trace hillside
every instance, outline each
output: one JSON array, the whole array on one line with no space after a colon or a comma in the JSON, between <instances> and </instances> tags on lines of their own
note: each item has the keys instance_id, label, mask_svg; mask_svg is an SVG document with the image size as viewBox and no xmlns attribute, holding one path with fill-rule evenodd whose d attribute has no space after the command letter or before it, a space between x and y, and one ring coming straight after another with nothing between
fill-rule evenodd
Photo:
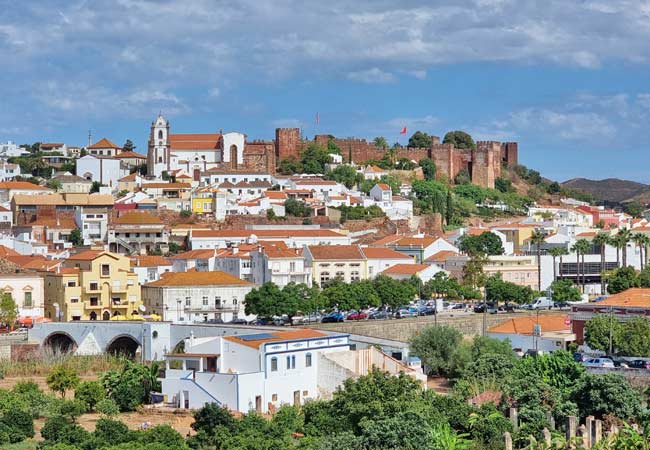
<instances>
[{"instance_id":1,"label":"hillside","mask_svg":"<svg viewBox=\"0 0 650 450\"><path fill-rule=\"evenodd\" d=\"M632 181L613 178L598 180L592 180L584 178L575 178L561 183L562 187L579 190L589 193L597 200L620 203L635 200L644 203L650 201L650 185Z\"/></svg>"}]
</instances>

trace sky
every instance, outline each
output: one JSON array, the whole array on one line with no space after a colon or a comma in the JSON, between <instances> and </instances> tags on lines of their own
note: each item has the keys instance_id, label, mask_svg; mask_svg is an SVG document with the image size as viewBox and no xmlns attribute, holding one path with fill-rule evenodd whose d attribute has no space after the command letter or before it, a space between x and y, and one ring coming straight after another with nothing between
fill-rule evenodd
<instances>
[{"instance_id":1,"label":"sky","mask_svg":"<svg viewBox=\"0 0 650 450\"><path fill-rule=\"evenodd\" d=\"M44 141L85 145L90 129L94 142L105 136L120 146L128 138L145 154L150 124L160 112L170 120L172 133L244 132L251 139L272 139L276 127L301 127L306 138L318 133L369 138L384 136L391 142L408 142L399 129L418 130L442 137L449 130L464 129L477 140L518 141L520 162L555 180L616 177L650 183L650 167L647 156L650 129L650 0L457 0L453 1L377 0L81 0L0 0L0 142L11 140L21 143Z\"/></svg>"}]
</instances>

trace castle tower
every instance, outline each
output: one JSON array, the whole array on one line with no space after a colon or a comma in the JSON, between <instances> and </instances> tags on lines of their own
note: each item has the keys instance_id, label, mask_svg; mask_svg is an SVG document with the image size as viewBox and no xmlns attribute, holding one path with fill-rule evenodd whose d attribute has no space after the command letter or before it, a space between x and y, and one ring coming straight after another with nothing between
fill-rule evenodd
<instances>
[{"instance_id":1,"label":"castle tower","mask_svg":"<svg viewBox=\"0 0 650 450\"><path fill-rule=\"evenodd\" d=\"M473 184L488 188L495 188L495 179L501 176L501 143L492 141L477 141L476 148L472 153L472 161L471 180Z\"/></svg>"},{"instance_id":2,"label":"castle tower","mask_svg":"<svg viewBox=\"0 0 650 450\"><path fill-rule=\"evenodd\" d=\"M298 158L300 157L301 144L300 135L300 130L297 128L277 128L276 131L275 147L276 159L278 162L290 156Z\"/></svg>"},{"instance_id":3,"label":"castle tower","mask_svg":"<svg viewBox=\"0 0 650 450\"><path fill-rule=\"evenodd\" d=\"M148 144L147 161L147 171L148 175L153 176L160 177L164 171L169 170L170 156L170 144L169 133L170 127L169 122L160 114L156 120L152 122Z\"/></svg>"}]
</instances>

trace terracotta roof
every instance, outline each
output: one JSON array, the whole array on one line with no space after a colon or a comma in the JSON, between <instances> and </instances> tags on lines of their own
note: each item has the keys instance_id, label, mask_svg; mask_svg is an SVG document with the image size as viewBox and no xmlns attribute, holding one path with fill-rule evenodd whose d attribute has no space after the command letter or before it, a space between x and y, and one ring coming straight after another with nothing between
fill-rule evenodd
<instances>
[{"instance_id":1,"label":"terracotta roof","mask_svg":"<svg viewBox=\"0 0 650 450\"><path fill-rule=\"evenodd\" d=\"M138 159L145 159L146 161L147 157L146 156L132 151L123 151L114 156L114 158L121 159L131 159L129 158Z\"/></svg>"},{"instance_id":2,"label":"terracotta roof","mask_svg":"<svg viewBox=\"0 0 650 450\"><path fill-rule=\"evenodd\" d=\"M126 182L135 181L138 174L139 173L136 172L132 173L119 179L118 181Z\"/></svg>"},{"instance_id":3,"label":"terracotta roof","mask_svg":"<svg viewBox=\"0 0 650 450\"><path fill-rule=\"evenodd\" d=\"M105 138L102 138L102 139L95 143L87 147L89 149L104 149L106 148L118 149L122 148L118 146L109 140Z\"/></svg>"},{"instance_id":4,"label":"terracotta roof","mask_svg":"<svg viewBox=\"0 0 650 450\"><path fill-rule=\"evenodd\" d=\"M382 190L391 190L390 186L384 183L379 183L375 185L380 188Z\"/></svg>"},{"instance_id":5,"label":"terracotta roof","mask_svg":"<svg viewBox=\"0 0 650 450\"><path fill-rule=\"evenodd\" d=\"M293 249L274 247L265 247L264 252L268 257L272 259L283 258L293 258L302 257L303 253L302 249Z\"/></svg>"},{"instance_id":6,"label":"terracotta roof","mask_svg":"<svg viewBox=\"0 0 650 450\"><path fill-rule=\"evenodd\" d=\"M379 167L375 165L371 165L373 166L367 166L366 171L367 172L387 172L386 170Z\"/></svg>"},{"instance_id":7,"label":"terracotta roof","mask_svg":"<svg viewBox=\"0 0 650 450\"><path fill-rule=\"evenodd\" d=\"M336 185L337 183L338 182L332 180L312 179L307 179L303 180L297 180L294 182L297 186L316 185Z\"/></svg>"},{"instance_id":8,"label":"terracotta roof","mask_svg":"<svg viewBox=\"0 0 650 450\"><path fill-rule=\"evenodd\" d=\"M143 183L141 187L144 190L150 188L175 189L191 189L191 184L187 183L177 183L162 182L158 183Z\"/></svg>"},{"instance_id":9,"label":"terracotta roof","mask_svg":"<svg viewBox=\"0 0 650 450\"><path fill-rule=\"evenodd\" d=\"M63 218L39 217L34 221L27 224L24 226L42 226L50 228L67 229L73 229L78 228L73 218Z\"/></svg>"},{"instance_id":10,"label":"terracotta roof","mask_svg":"<svg viewBox=\"0 0 650 450\"><path fill-rule=\"evenodd\" d=\"M172 150L199 150L204 149L208 150L217 149L221 135L219 134L170 134L169 137L170 143Z\"/></svg>"},{"instance_id":11,"label":"terracotta roof","mask_svg":"<svg viewBox=\"0 0 650 450\"><path fill-rule=\"evenodd\" d=\"M37 185L29 182L23 181L7 181L3 182L0 182L0 189L7 189L26 190L30 190L49 191L49 189L43 186Z\"/></svg>"},{"instance_id":12,"label":"terracotta roof","mask_svg":"<svg viewBox=\"0 0 650 450\"><path fill-rule=\"evenodd\" d=\"M401 263L390 267L382 272L384 274L391 275L416 275L422 271L431 267L426 264L407 264Z\"/></svg>"},{"instance_id":13,"label":"terracotta roof","mask_svg":"<svg viewBox=\"0 0 650 450\"><path fill-rule=\"evenodd\" d=\"M318 245L316 246L308 246L309 251L312 255L314 259L321 260L362 260L366 259L358 245Z\"/></svg>"},{"instance_id":14,"label":"terracotta roof","mask_svg":"<svg viewBox=\"0 0 650 450\"><path fill-rule=\"evenodd\" d=\"M252 283L241 279L228 273L220 271L211 271L205 272L189 271L187 272L168 272L163 274L159 280L144 285L147 286L162 287L185 286L198 286L221 285L227 286L232 285L252 286Z\"/></svg>"},{"instance_id":15,"label":"terracotta roof","mask_svg":"<svg viewBox=\"0 0 650 450\"><path fill-rule=\"evenodd\" d=\"M142 212L130 211L123 214L114 221L115 224L139 224L160 225L164 223L156 216L152 214L147 212Z\"/></svg>"},{"instance_id":16,"label":"terracotta roof","mask_svg":"<svg viewBox=\"0 0 650 450\"><path fill-rule=\"evenodd\" d=\"M67 260L80 261L91 261L95 259L106 252L102 250L87 250L71 255Z\"/></svg>"},{"instance_id":17,"label":"terracotta roof","mask_svg":"<svg viewBox=\"0 0 650 450\"><path fill-rule=\"evenodd\" d=\"M199 259L206 259L215 256L215 251L211 249L195 249L197 250L192 250L177 254L170 257L170 259L176 260Z\"/></svg>"},{"instance_id":18,"label":"terracotta roof","mask_svg":"<svg viewBox=\"0 0 650 450\"><path fill-rule=\"evenodd\" d=\"M10 212L10 210L4 207L0 206L0 212Z\"/></svg>"},{"instance_id":19,"label":"terracotta roof","mask_svg":"<svg viewBox=\"0 0 650 450\"><path fill-rule=\"evenodd\" d=\"M170 142L175 143L173 142L196 141L218 141L222 135L218 134L188 134L178 133L176 134L170 134L169 137Z\"/></svg>"},{"instance_id":20,"label":"terracotta roof","mask_svg":"<svg viewBox=\"0 0 650 450\"><path fill-rule=\"evenodd\" d=\"M359 197L350 196L350 203L353 204L361 204L362 202L361 198Z\"/></svg>"},{"instance_id":21,"label":"terracotta roof","mask_svg":"<svg viewBox=\"0 0 650 450\"><path fill-rule=\"evenodd\" d=\"M586 232L582 232L576 235L578 237L592 237L597 235L598 233L598 231L584 231Z\"/></svg>"},{"instance_id":22,"label":"terracotta roof","mask_svg":"<svg viewBox=\"0 0 650 450\"><path fill-rule=\"evenodd\" d=\"M525 335L533 335L533 325L540 324L542 332L567 331L571 330L571 325L566 324L568 316L564 315L541 315L537 317L535 316L513 318L489 329L488 332L493 333L518 334Z\"/></svg>"},{"instance_id":23,"label":"terracotta roof","mask_svg":"<svg viewBox=\"0 0 650 450\"><path fill-rule=\"evenodd\" d=\"M361 249L367 259L412 259L412 257L403 253L388 248L382 247L365 247Z\"/></svg>"},{"instance_id":24,"label":"terracotta roof","mask_svg":"<svg viewBox=\"0 0 650 450\"><path fill-rule=\"evenodd\" d=\"M41 148L56 148L61 147L66 144L62 143L42 143L38 146Z\"/></svg>"},{"instance_id":25,"label":"terracotta roof","mask_svg":"<svg viewBox=\"0 0 650 450\"><path fill-rule=\"evenodd\" d=\"M0 257L5 258L9 256L20 256L20 253L19 253L14 250L3 245L0 245Z\"/></svg>"},{"instance_id":26,"label":"terracotta roof","mask_svg":"<svg viewBox=\"0 0 650 450\"><path fill-rule=\"evenodd\" d=\"M266 191L264 194L265 197L273 199L278 199L282 200L287 198L287 194L285 192L281 191Z\"/></svg>"},{"instance_id":27,"label":"terracotta roof","mask_svg":"<svg viewBox=\"0 0 650 450\"><path fill-rule=\"evenodd\" d=\"M425 261L438 263L439 262L444 262L450 257L459 255L459 253L452 251L447 250L443 250L434 254L427 258L426 259Z\"/></svg>"},{"instance_id":28,"label":"terracotta roof","mask_svg":"<svg viewBox=\"0 0 650 450\"><path fill-rule=\"evenodd\" d=\"M130 263L131 267L145 267L164 266L168 266L172 265L171 261L163 256L153 255L139 255L130 257Z\"/></svg>"},{"instance_id":29,"label":"terracotta roof","mask_svg":"<svg viewBox=\"0 0 650 450\"><path fill-rule=\"evenodd\" d=\"M271 342L297 340L325 337L328 335L320 331L309 329L295 329L297 330L277 331L269 333L263 333L262 336L267 336L257 340L245 339L246 335L238 336L225 336L223 339L243 345L256 349L260 348L263 344Z\"/></svg>"},{"instance_id":30,"label":"terracotta roof","mask_svg":"<svg viewBox=\"0 0 650 450\"><path fill-rule=\"evenodd\" d=\"M646 308L650 307L650 288L631 288L621 292L610 296L596 305L601 306L632 307L637 307Z\"/></svg>"},{"instance_id":31,"label":"terracotta roof","mask_svg":"<svg viewBox=\"0 0 650 450\"><path fill-rule=\"evenodd\" d=\"M15 256L9 255L5 257L5 259L17 265L23 269L46 270L57 265L61 263L61 261L48 261L45 257L38 255L23 255Z\"/></svg>"},{"instance_id":32,"label":"terracotta roof","mask_svg":"<svg viewBox=\"0 0 650 450\"><path fill-rule=\"evenodd\" d=\"M107 194L96 194L74 193L58 194L52 193L43 195L15 194L13 200L18 205L61 205L84 206L109 206L114 204L114 196Z\"/></svg>"},{"instance_id":33,"label":"terracotta roof","mask_svg":"<svg viewBox=\"0 0 650 450\"><path fill-rule=\"evenodd\" d=\"M402 247L418 247L425 248L433 244L438 238L431 236L427 236L425 237L404 237L396 242L394 242L389 246Z\"/></svg>"},{"instance_id":34,"label":"terracotta roof","mask_svg":"<svg viewBox=\"0 0 650 450\"><path fill-rule=\"evenodd\" d=\"M192 232L192 237L205 237L209 238L220 237L237 237L242 238L249 237L253 235L263 238L280 238L303 237L344 237L346 236L333 230L319 229L309 229L305 230L301 229L296 230L292 229L268 230L197 230Z\"/></svg>"},{"instance_id":35,"label":"terracotta roof","mask_svg":"<svg viewBox=\"0 0 650 450\"><path fill-rule=\"evenodd\" d=\"M374 242L370 245L375 246L384 246L388 244L394 243L404 238L404 236L403 235L393 234L394 235L389 235Z\"/></svg>"},{"instance_id":36,"label":"terracotta roof","mask_svg":"<svg viewBox=\"0 0 650 450\"><path fill-rule=\"evenodd\" d=\"M61 174L54 177L54 179L61 181L61 183L77 183L92 184L92 181L79 176L70 174L70 175Z\"/></svg>"}]
</instances>

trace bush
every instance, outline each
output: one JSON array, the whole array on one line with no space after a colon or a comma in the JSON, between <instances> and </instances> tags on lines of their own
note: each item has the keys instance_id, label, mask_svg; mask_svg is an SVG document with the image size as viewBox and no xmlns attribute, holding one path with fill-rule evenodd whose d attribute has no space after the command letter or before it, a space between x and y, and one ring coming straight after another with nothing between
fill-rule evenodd
<instances>
[{"instance_id":1,"label":"bush","mask_svg":"<svg viewBox=\"0 0 650 450\"><path fill-rule=\"evenodd\" d=\"M96 422L95 437L96 437L112 444L117 444L128 441L130 437L130 432L126 424L120 421L102 417Z\"/></svg>"},{"instance_id":2,"label":"bush","mask_svg":"<svg viewBox=\"0 0 650 450\"><path fill-rule=\"evenodd\" d=\"M79 399L68 400L62 399L55 403L54 408L57 414L62 416L74 422L79 417L86 412L88 408L86 403Z\"/></svg>"},{"instance_id":3,"label":"bush","mask_svg":"<svg viewBox=\"0 0 650 450\"><path fill-rule=\"evenodd\" d=\"M192 216L192 211L188 210L182 210L180 213L180 217L184 218L188 218Z\"/></svg>"},{"instance_id":4,"label":"bush","mask_svg":"<svg viewBox=\"0 0 650 450\"><path fill-rule=\"evenodd\" d=\"M116 402L110 398L104 398L97 403L95 408L97 412L107 417L113 417L119 414L120 409Z\"/></svg>"},{"instance_id":5,"label":"bush","mask_svg":"<svg viewBox=\"0 0 650 450\"><path fill-rule=\"evenodd\" d=\"M66 392L71 389L75 388L79 382L79 378L76 372L72 369L65 366L56 366L52 372L48 376L46 380L48 386L51 390L59 393L63 399L65 398Z\"/></svg>"},{"instance_id":6,"label":"bush","mask_svg":"<svg viewBox=\"0 0 650 450\"><path fill-rule=\"evenodd\" d=\"M105 390L101 383L97 381L86 381L81 383L80 383L75 392L75 399L81 400L87 405L88 411L93 411L98 403L105 398Z\"/></svg>"},{"instance_id":7,"label":"bush","mask_svg":"<svg viewBox=\"0 0 650 450\"><path fill-rule=\"evenodd\" d=\"M140 441L147 444L154 443L162 444L168 447L183 447L185 443L183 436L170 426L165 424L166 425L157 425L147 430L141 437Z\"/></svg>"},{"instance_id":8,"label":"bush","mask_svg":"<svg viewBox=\"0 0 650 450\"><path fill-rule=\"evenodd\" d=\"M34 437L34 424L32 415L28 412L20 410L12 410L5 413L2 418L1 422L12 429L13 433L9 435L12 442L19 442L25 439Z\"/></svg>"},{"instance_id":9,"label":"bush","mask_svg":"<svg viewBox=\"0 0 650 450\"><path fill-rule=\"evenodd\" d=\"M219 406L215 403L209 403L193 413L194 421L191 426L196 432L203 431L209 434L213 432L218 426L222 426L230 430L234 430L236 421L226 406Z\"/></svg>"}]
</instances>

